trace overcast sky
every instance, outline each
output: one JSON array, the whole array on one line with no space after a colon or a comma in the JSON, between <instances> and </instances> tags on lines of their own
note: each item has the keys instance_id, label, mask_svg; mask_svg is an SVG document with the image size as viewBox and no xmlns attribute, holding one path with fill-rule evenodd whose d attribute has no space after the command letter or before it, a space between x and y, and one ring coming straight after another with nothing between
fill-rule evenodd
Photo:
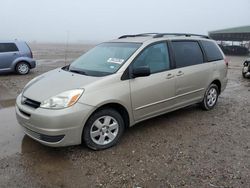
<instances>
[{"instance_id":1,"label":"overcast sky","mask_svg":"<svg viewBox=\"0 0 250 188\"><path fill-rule=\"evenodd\" d=\"M148 32L186 32L202 34L207 34L208 31L230 27L246 25L250 25L250 0L122 0L28 0L0 0L0 40L11 39L22 39L27 41L50 42L65 42L67 38L67 31L69 34L69 42L90 41L100 41L112 39L124 34L128 34Z\"/></svg>"}]
</instances>

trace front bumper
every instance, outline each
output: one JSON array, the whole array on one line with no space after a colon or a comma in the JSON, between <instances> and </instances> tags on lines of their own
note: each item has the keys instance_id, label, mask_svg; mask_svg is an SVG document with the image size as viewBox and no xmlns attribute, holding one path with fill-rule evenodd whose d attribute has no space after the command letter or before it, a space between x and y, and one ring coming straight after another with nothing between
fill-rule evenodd
<instances>
[{"instance_id":1,"label":"front bumper","mask_svg":"<svg viewBox=\"0 0 250 188\"><path fill-rule=\"evenodd\" d=\"M77 103L71 107L63 109L58 110L54 110L38 108L36 109L28 106L21 103L21 95L18 95L16 102L16 116L19 123L22 126L25 133L32 138L45 145L56 147L63 146L76 145L81 144L82 140L82 133L84 125L87 119L94 109L94 107L88 105Z\"/></svg>"}]
</instances>

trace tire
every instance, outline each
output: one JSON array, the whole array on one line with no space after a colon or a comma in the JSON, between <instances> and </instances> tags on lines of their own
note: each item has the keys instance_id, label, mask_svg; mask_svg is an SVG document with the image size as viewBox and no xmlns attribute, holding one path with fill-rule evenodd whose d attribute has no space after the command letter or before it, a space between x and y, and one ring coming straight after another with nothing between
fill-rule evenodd
<instances>
[{"instance_id":1,"label":"tire","mask_svg":"<svg viewBox=\"0 0 250 188\"><path fill-rule=\"evenodd\" d=\"M125 126L124 121L121 115L115 110L110 108L106 108L100 110L96 112L90 117L85 125L82 136L82 139L86 146L94 150L101 150L106 149L113 146L118 143L124 131Z\"/></svg>"},{"instance_id":2,"label":"tire","mask_svg":"<svg viewBox=\"0 0 250 188\"><path fill-rule=\"evenodd\" d=\"M16 65L15 69L17 73L21 75L25 75L29 73L30 71L30 67L28 63L24 62L20 62Z\"/></svg>"},{"instance_id":3,"label":"tire","mask_svg":"<svg viewBox=\"0 0 250 188\"><path fill-rule=\"evenodd\" d=\"M217 102L219 94L219 90L217 85L215 84L211 84L206 91L202 102L200 104L202 108L202 109L207 111L213 109Z\"/></svg>"}]
</instances>

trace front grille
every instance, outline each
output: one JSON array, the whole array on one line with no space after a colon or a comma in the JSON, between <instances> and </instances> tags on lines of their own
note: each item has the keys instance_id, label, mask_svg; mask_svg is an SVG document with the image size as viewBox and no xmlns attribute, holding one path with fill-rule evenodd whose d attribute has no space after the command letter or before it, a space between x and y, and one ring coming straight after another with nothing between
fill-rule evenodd
<instances>
[{"instance_id":1,"label":"front grille","mask_svg":"<svg viewBox=\"0 0 250 188\"><path fill-rule=\"evenodd\" d=\"M40 104L42 103L29 99L30 98L26 98L23 102L23 104L24 104L33 108L38 109L36 108L40 107Z\"/></svg>"}]
</instances>

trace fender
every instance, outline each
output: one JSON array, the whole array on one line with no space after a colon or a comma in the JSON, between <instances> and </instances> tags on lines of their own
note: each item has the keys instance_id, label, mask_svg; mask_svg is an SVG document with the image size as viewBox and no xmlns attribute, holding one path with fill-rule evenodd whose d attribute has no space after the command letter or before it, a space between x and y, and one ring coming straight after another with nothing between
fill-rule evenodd
<instances>
[{"instance_id":1,"label":"fender","mask_svg":"<svg viewBox=\"0 0 250 188\"><path fill-rule=\"evenodd\" d=\"M25 57L20 57L16 58L12 63L11 66L11 70L13 70L14 71L17 64L17 63L21 62L25 62L29 64L30 68L35 68L36 64L35 60L31 59L33 58Z\"/></svg>"},{"instance_id":2,"label":"fender","mask_svg":"<svg viewBox=\"0 0 250 188\"><path fill-rule=\"evenodd\" d=\"M102 107L108 105L112 104L116 104L121 106L127 111L129 120L129 126L133 126L135 123L131 109L131 108L122 101L111 99L113 100L109 99L111 100L107 100L102 102L95 106L95 107L92 112L88 115L88 119L92 114L93 112Z\"/></svg>"}]
</instances>

